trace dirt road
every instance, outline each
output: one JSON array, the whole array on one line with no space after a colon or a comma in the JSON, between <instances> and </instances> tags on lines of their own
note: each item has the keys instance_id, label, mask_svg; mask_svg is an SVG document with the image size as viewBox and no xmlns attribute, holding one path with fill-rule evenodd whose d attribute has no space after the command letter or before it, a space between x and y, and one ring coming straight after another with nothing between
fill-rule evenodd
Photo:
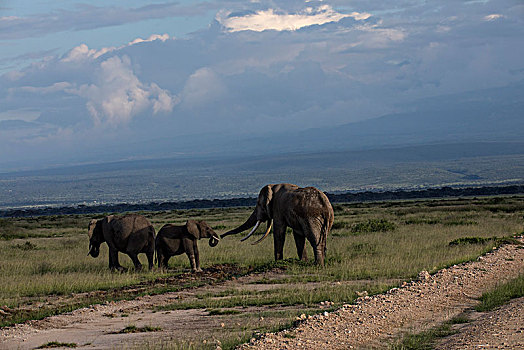
<instances>
[{"instance_id":1,"label":"dirt road","mask_svg":"<svg viewBox=\"0 0 524 350\"><path fill-rule=\"evenodd\" d=\"M472 308L481 294L495 287L497 283L513 278L524 272L524 249L515 245L506 245L472 262L458 265L440 271L432 276L422 271L418 279L380 295L360 297L355 305L346 305L335 312L305 318L295 329L267 335L243 345L242 349L314 349L385 348L404 332L421 330L433 327ZM126 348L133 344L144 342L155 343L177 339L190 324L195 330L195 338L205 339L225 326L219 318L207 317L208 313L202 309L155 312L153 307L168 304L196 290L189 290L139 298L135 300L114 302L90 307L36 321L32 321L9 328L0 330L0 349L31 349L51 341L77 344L78 349ZM466 348L486 344L493 348L498 344L506 348L524 348L523 314L514 310L522 310L523 300L519 299L505 307L507 313L498 318L494 316L478 317L479 327L487 330L483 332L476 331L476 322L466 325L458 336L447 338L441 348ZM247 276L215 286L198 287L200 291L206 288L227 290L236 284L245 284L266 275ZM143 333L119 333L130 324L139 327L161 327L159 331ZM481 332L484 338L478 339ZM259 307L251 311L260 311Z\"/></svg>"},{"instance_id":2,"label":"dirt road","mask_svg":"<svg viewBox=\"0 0 524 350\"><path fill-rule=\"evenodd\" d=\"M318 315L306 320L295 329L267 335L241 347L245 349L315 349L386 348L404 332L417 332L434 327L469 310L478 303L476 299L499 283L516 277L524 272L524 248L514 245L508 245L495 250L473 262L452 266L431 276L426 272L421 272L418 281L411 282L400 288L394 288L384 294L360 298L355 305L348 305L333 313L325 315ZM470 331L471 336L457 336L442 348L474 348L473 340L468 340L476 337L475 342L489 348L494 348L500 344L504 349L524 349L524 315L521 307L516 313L512 306L521 306L522 299L504 309L506 313L493 313L487 317L498 318L497 322L491 323L492 327L483 332ZM495 333L503 336L507 331L507 336L496 337ZM505 324L505 331L498 326ZM470 327L483 327L475 324Z\"/></svg>"}]
</instances>

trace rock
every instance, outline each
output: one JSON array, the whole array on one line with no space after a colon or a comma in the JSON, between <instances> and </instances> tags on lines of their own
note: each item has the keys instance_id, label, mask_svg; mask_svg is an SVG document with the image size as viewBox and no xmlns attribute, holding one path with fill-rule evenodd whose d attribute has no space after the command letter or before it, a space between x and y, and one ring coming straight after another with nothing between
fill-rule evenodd
<instances>
[{"instance_id":1,"label":"rock","mask_svg":"<svg viewBox=\"0 0 524 350\"><path fill-rule=\"evenodd\" d=\"M356 296L363 297L368 296L368 292L365 290L360 292L358 291L354 292L358 295Z\"/></svg>"},{"instance_id":2,"label":"rock","mask_svg":"<svg viewBox=\"0 0 524 350\"><path fill-rule=\"evenodd\" d=\"M428 280L432 277L431 276L428 271L424 270L422 270L418 275L417 280L422 281Z\"/></svg>"}]
</instances>

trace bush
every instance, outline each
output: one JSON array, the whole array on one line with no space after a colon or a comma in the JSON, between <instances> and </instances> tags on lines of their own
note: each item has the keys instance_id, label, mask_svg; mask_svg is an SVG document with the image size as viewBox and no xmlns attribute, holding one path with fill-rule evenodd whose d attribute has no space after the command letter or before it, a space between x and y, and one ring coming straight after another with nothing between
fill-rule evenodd
<instances>
[{"instance_id":1,"label":"bush","mask_svg":"<svg viewBox=\"0 0 524 350\"><path fill-rule=\"evenodd\" d=\"M366 222L363 222L354 224L351 229L351 232L357 234L362 233L383 232L392 231L396 229L396 225L395 224L384 219L370 219Z\"/></svg>"},{"instance_id":2,"label":"bush","mask_svg":"<svg viewBox=\"0 0 524 350\"><path fill-rule=\"evenodd\" d=\"M25 243L23 244L17 244L11 247L18 249L25 250L36 250L38 249L37 246L29 241L25 241Z\"/></svg>"},{"instance_id":3,"label":"bush","mask_svg":"<svg viewBox=\"0 0 524 350\"><path fill-rule=\"evenodd\" d=\"M332 226L333 231L334 230L338 229L342 229L346 227L347 227L347 223L345 222L334 222Z\"/></svg>"},{"instance_id":4,"label":"bush","mask_svg":"<svg viewBox=\"0 0 524 350\"><path fill-rule=\"evenodd\" d=\"M488 238L480 237L463 237L453 240L449 244L450 246L470 244L483 244L492 241L498 246L504 244L510 244L523 245L520 241L514 238L510 237L498 237L494 236L492 237L486 237Z\"/></svg>"}]
</instances>

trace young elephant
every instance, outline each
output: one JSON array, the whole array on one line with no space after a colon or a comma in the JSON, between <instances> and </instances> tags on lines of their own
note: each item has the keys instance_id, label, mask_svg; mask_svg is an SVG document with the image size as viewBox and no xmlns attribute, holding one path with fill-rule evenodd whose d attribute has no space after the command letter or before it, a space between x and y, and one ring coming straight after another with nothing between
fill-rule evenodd
<instances>
[{"instance_id":1,"label":"young elephant","mask_svg":"<svg viewBox=\"0 0 524 350\"><path fill-rule=\"evenodd\" d=\"M186 253L189 259L192 271L202 271L200 267L198 247L197 240L203 238L210 238L209 245L213 247L217 245L220 238L204 221L200 221L188 220L185 225L179 226L171 224L167 224L162 227L158 233L156 239L156 249L159 267L168 267L168 262L171 256Z\"/></svg>"},{"instance_id":2,"label":"young elephant","mask_svg":"<svg viewBox=\"0 0 524 350\"><path fill-rule=\"evenodd\" d=\"M109 268L113 270L124 270L118 260L118 252L126 253L132 260L136 270L140 270L142 266L138 259L137 254L142 253L146 253L150 270L153 266L153 262L155 247L155 232L154 228L146 218L140 215L134 214L119 217L111 215L99 220L93 219L89 224L88 230L89 240L89 255L95 258L98 257L100 245L105 241L109 248Z\"/></svg>"}]
</instances>

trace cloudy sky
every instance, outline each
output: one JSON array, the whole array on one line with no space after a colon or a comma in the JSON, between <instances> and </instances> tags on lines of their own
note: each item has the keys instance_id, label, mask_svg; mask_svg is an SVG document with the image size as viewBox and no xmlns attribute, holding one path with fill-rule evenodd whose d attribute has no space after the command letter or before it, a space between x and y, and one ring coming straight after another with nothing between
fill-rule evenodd
<instances>
[{"instance_id":1,"label":"cloudy sky","mask_svg":"<svg viewBox=\"0 0 524 350\"><path fill-rule=\"evenodd\" d=\"M229 138L339 125L409 110L414 102L422 98L511 85L524 80L524 3L519 0L428 1L418 0L296 1L292 0L208 1L72 1L17 0L0 2L0 172L15 169L89 161L100 154L153 143L160 139L204 138L219 134ZM177 155L176 142L161 155ZM121 151L114 158L135 156Z\"/></svg>"}]
</instances>

